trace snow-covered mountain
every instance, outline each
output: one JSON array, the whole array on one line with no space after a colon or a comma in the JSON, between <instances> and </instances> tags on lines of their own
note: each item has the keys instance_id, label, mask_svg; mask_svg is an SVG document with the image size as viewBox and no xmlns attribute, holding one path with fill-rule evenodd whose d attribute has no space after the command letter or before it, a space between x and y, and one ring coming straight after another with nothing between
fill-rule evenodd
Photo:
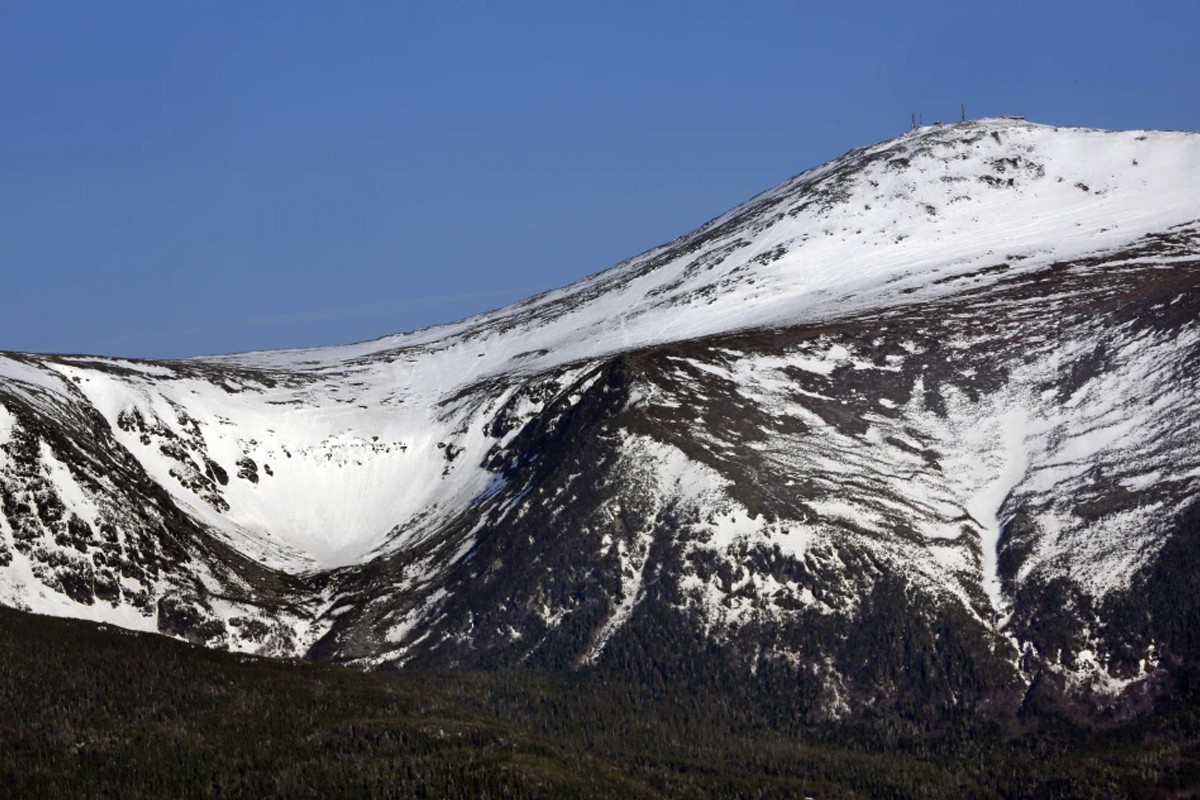
<instances>
[{"instance_id":1,"label":"snow-covered mountain","mask_svg":"<svg viewBox=\"0 0 1200 800\"><path fill-rule=\"evenodd\" d=\"M838 716L912 696L947 706L1014 707L1042 696L1118 705L1169 684L1173 670L1200 663L1195 582L1200 536L1200 134L1063 129L1004 119L923 128L803 172L680 238L570 286L463 322L348 346L159 362L3 353L0 366L0 603L168 633L217 646L370 665L527 664L553 668L645 664L648 652L791 687L813 716Z\"/></svg>"}]
</instances>

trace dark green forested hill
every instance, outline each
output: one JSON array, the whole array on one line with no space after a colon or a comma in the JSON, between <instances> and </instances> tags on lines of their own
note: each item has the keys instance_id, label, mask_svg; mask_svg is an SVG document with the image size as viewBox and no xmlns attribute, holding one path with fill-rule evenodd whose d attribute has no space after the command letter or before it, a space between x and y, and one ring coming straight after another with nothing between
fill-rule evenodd
<instances>
[{"instance_id":1,"label":"dark green forested hill","mask_svg":"<svg viewBox=\"0 0 1200 800\"><path fill-rule=\"evenodd\" d=\"M0 607L0 795L15 797L452 797L923 798L1200 798L1200 704L1183 699L1140 721L1098 731L1078 727L1049 713L1006 730L965 718L931 730L894 720L800 728L773 718L747 694L732 702L728 686L656 685L624 679L620 671L542 672L527 670L369 674L304 662L261 659L206 650L154 635L134 634L89 623L32 616ZM1179 698L1195 694L1182 685Z\"/></svg>"},{"instance_id":2,"label":"dark green forested hill","mask_svg":"<svg viewBox=\"0 0 1200 800\"><path fill-rule=\"evenodd\" d=\"M466 798L653 797L658 796L579 751L519 731L411 681L392 675L370 674L302 662L250 658L188 646L160 636L129 633L82 622L47 618L0 609L0 793L9 797L393 797Z\"/></svg>"}]
</instances>

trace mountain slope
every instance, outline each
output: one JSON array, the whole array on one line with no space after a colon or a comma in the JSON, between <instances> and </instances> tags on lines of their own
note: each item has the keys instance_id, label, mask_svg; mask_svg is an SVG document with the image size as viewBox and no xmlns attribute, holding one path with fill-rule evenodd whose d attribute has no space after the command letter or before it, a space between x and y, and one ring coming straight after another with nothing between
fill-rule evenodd
<instances>
[{"instance_id":1,"label":"mountain slope","mask_svg":"<svg viewBox=\"0 0 1200 800\"><path fill-rule=\"evenodd\" d=\"M463 322L350 346L151 363L68 356L0 355L0 602L171 633L215 645L369 665L525 665L561 669L625 669L649 682L657 668L699 683L751 676L792 696L797 716L832 719L890 706L1013 712L1045 701L1126 714L1200 664L1194 580L1200 475L1200 270L1200 135L1058 129L1005 119L921 129L798 175L681 238L564 289Z\"/></svg>"},{"instance_id":2,"label":"mountain slope","mask_svg":"<svg viewBox=\"0 0 1200 800\"><path fill-rule=\"evenodd\" d=\"M52 620L0 608L0 655L6 668L0 676L0 694L7 712L0 721L0 773L6 778L0 797L165 798L207 796L299 797L310 796L363 797L655 798L664 796L579 748L537 736L467 707L401 676L358 673L287 660L259 659L191 648L176 642L73 621Z\"/></svg>"}]
</instances>

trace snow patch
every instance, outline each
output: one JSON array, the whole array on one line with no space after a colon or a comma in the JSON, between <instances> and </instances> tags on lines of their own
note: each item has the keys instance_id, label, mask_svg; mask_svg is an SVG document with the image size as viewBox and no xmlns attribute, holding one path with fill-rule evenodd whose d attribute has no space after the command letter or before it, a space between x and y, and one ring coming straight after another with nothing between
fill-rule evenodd
<instances>
[{"instance_id":1,"label":"snow patch","mask_svg":"<svg viewBox=\"0 0 1200 800\"><path fill-rule=\"evenodd\" d=\"M16 417L2 404L0 404L0 445L7 443L10 439L16 427L17 423Z\"/></svg>"}]
</instances>

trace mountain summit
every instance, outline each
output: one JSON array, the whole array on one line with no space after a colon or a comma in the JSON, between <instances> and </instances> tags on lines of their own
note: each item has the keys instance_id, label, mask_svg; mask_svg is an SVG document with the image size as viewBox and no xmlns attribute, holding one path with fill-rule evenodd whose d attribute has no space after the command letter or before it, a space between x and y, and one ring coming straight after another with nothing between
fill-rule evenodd
<instances>
[{"instance_id":1,"label":"mountain summit","mask_svg":"<svg viewBox=\"0 0 1200 800\"><path fill-rule=\"evenodd\" d=\"M1200 538L1200 134L1144 131L1105 132L991 119L922 128L797 175L678 239L562 289L458 323L346 346L155 362L76 356L0 354L0 603L172 634L208 645L364 665L525 665L555 669L629 668L652 657L694 679L749 675L789 696L797 714L830 719L890 705L1011 711L1042 700L1087 708L1135 708L1200 664L1195 578Z\"/></svg>"}]
</instances>

